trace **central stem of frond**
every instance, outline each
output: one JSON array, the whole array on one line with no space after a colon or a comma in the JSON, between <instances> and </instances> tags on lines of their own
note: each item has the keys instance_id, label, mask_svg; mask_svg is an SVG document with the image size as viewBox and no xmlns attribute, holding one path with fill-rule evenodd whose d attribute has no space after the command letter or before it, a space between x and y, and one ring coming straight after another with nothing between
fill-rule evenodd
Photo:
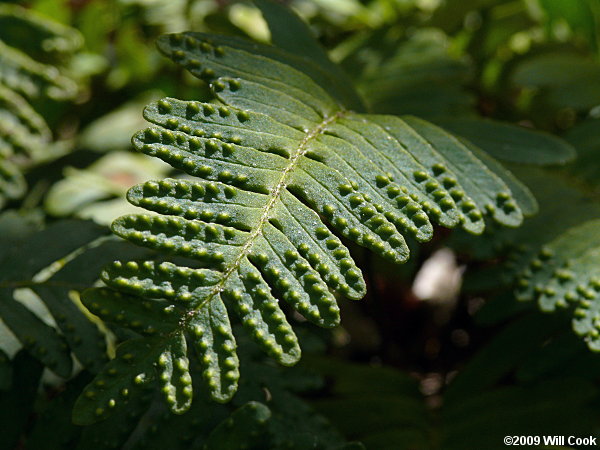
<instances>
[{"instance_id":1,"label":"central stem of frond","mask_svg":"<svg viewBox=\"0 0 600 450\"><path fill-rule=\"evenodd\" d=\"M196 311L200 309L222 291L228 279L239 267L244 257L248 256L256 240L261 234L264 226L269 219L272 211L283 190L286 188L290 172L296 168L302 156L306 153L309 142L324 132L325 128L329 125L345 115L347 111L340 111L335 114L326 118L313 129L308 132L302 140L294 153L290 156L288 164L282 173L277 183L271 191L268 202L266 203L262 214L256 226L252 231L233 262L227 268L223 274L220 281L216 284L211 292L201 304L195 310L190 312L184 320L187 322L195 315Z\"/></svg>"}]
</instances>

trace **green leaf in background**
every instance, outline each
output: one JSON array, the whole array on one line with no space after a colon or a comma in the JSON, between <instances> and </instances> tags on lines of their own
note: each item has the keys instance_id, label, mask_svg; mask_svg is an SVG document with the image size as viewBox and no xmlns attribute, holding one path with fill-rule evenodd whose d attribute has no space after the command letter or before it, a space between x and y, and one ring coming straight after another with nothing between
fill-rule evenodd
<instances>
[{"instance_id":1,"label":"green leaf in background","mask_svg":"<svg viewBox=\"0 0 600 450\"><path fill-rule=\"evenodd\" d=\"M547 26L552 33L552 28L565 22L568 24L574 34L582 34L586 39L594 50L598 50L599 39L598 32L600 28L600 16L597 15L600 11L600 7L596 1L592 0L584 0L573 2L566 2L559 0L539 0L540 6L548 17Z\"/></svg>"},{"instance_id":2,"label":"green leaf in background","mask_svg":"<svg viewBox=\"0 0 600 450\"><path fill-rule=\"evenodd\" d=\"M568 131L565 137L569 143L577 149L578 157L573 163L566 167L566 171L574 177L574 181L583 184L596 195L600 193L600 169L597 163L600 157L600 120L597 118L588 118Z\"/></svg>"},{"instance_id":3,"label":"green leaf in background","mask_svg":"<svg viewBox=\"0 0 600 450\"><path fill-rule=\"evenodd\" d=\"M486 119L463 117L465 118L445 118L435 121L445 128L467 139L497 159L508 162L541 165L561 165L574 160L576 156L576 151L569 143L548 133L497 121Z\"/></svg>"},{"instance_id":4,"label":"green leaf in background","mask_svg":"<svg viewBox=\"0 0 600 450\"><path fill-rule=\"evenodd\" d=\"M81 364L93 372L97 372L107 360L106 337L79 302L75 293L92 284L97 279L100 268L119 255L148 255L119 241L105 240L107 229L90 222L72 220L59 222L41 230L28 229L27 219L13 217L6 212L0 219L0 229L3 233L0 260L1 273L0 282L0 316L3 322L26 349L57 374L66 378L70 376L72 367L71 352L76 356ZM18 291L25 289L28 302L19 301ZM18 223L21 228L14 228Z\"/></svg>"},{"instance_id":5,"label":"green leaf in background","mask_svg":"<svg viewBox=\"0 0 600 450\"><path fill-rule=\"evenodd\" d=\"M365 68L359 83L359 88L373 111L380 113L403 114L411 114L430 119L468 113L473 107L474 97L465 89L465 85L472 75L472 69L467 61L450 55L448 49L449 44L446 36L429 30L421 30L409 39L394 47L393 54L382 61L376 60Z\"/></svg>"},{"instance_id":6,"label":"green leaf in background","mask_svg":"<svg viewBox=\"0 0 600 450\"><path fill-rule=\"evenodd\" d=\"M114 151L102 157L84 169L79 169L68 167L64 169L64 178L54 184L45 198L45 207L48 213L58 217L73 215L86 219L92 219L98 223L109 224L118 216L128 213L132 213L137 210L123 198L130 186L143 180L150 176L158 178L166 175L170 167L160 161L147 158L143 155Z\"/></svg>"},{"instance_id":7,"label":"green leaf in background","mask_svg":"<svg viewBox=\"0 0 600 450\"><path fill-rule=\"evenodd\" d=\"M250 402L233 412L232 415L214 429L210 435L205 445L206 450L211 449L234 450L243 446L247 448L259 448L265 444L264 431L265 425L271 414L268 408L264 405L257 402Z\"/></svg>"},{"instance_id":8,"label":"green leaf in background","mask_svg":"<svg viewBox=\"0 0 600 450\"><path fill-rule=\"evenodd\" d=\"M24 351L20 351L14 357L12 361L12 378L10 381L9 389L0 395L0 419L6 428L0 435L0 446L3 448L14 448L19 442L20 435L26 431L27 424L31 408L36 399L38 384L42 375L43 367L36 359Z\"/></svg>"},{"instance_id":9,"label":"green leaf in background","mask_svg":"<svg viewBox=\"0 0 600 450\"><path fill-rule=\"evenodd\" d=\"M517 65L512 74L511 78L514 83L519 86L536 89L540 98L545 102L558 107L569 107L578 110L584 110L589 109L600 104L600 63L594 59L574 53L567 53L552 52L540 54L527 59Z\"/></svg>"}]
</instances>

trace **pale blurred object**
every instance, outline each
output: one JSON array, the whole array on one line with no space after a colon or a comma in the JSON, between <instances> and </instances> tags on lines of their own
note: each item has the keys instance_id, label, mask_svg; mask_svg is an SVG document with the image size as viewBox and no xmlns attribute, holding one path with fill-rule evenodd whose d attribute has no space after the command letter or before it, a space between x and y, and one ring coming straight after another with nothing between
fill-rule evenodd
<instances>
[{"instance_id":1,"label":"pale blurred object","mask_svg":"<svg viewBox=\"0 0 600 450\"><path fill-rule=\"evenodd\" d=\"M260 42L269 42L271 37L270 31L260 11L255 7L237 3L231 6L229 12L229 18L233 24L241 29L254 39Z\"/></svg>"},{"instance_id":2,"label":"pale blurred object","mask_svg":"<svg viewBox=\"0 0 600 450\"><path fill-rule=\"evenodd\" d=\"M423 264L416 276L411 290L418 299L432 302L438 304L455 304L462 283L462 275L464 271L464 266L458 266L456 260L454 252L447 248L442 248L433 253Z\"/></svg>"},{"instance_id":3,"label":"pale blurred object","mask_svg":"<svg viewBox=\"0 0 600 450\"><path fill-rule=\"evenodd\" d=\"M54 216L63 216L74 215L83 218L91 218L100 224L109 224L117 217L124 214L139 212L140 210L126 201L125 195L130 186L152 179L163 179L170 170L170 166L163 162L138 154L115 151L104 156L85 169L78 169L71 167L64 168L65 177L53 185L45 201L45 209Z\"/></svg>"}]
</instances>

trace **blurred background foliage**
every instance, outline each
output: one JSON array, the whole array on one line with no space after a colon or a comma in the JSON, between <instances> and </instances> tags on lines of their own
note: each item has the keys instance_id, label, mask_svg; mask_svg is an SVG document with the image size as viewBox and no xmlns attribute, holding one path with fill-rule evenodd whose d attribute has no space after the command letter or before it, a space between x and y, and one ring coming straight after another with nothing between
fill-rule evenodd
<instances>
[{"instance_id":1,"label":"blurred background foliage","mask_svg":"<svg viewBox=\"0 0 600 450\"><path fill-rule=\"evenodd\" d=\"M241 441L251 448L363 448L355 440L372 449L501 449L503 435L599 435L600 427L600 360L571 330L572 307L554 308L555 314L541 314L532 302L517 302L514 284L540 248L585 221L600 217L600 0L292 0L287 2L308 24L333 59L347 71L373 112L416 115L435 122L479 145L509 166L535 193L541 212L518 230L488 229L481 238L440 229L434 241L413 249L414 257L404 267L391 266L354 246L353 253L368 278L369 294L361 304L342 301L342 328L304 336L305 361L293 369L277 368L250 349L244 352L246 380L232 406L217 405L199 399L185 416L168 416L155 398L143 398L104 423L82 428L70 424L70 410L76 397L95 371L97 362L84 360L61 323L58 304L82 312L77 293L94 282L102 262L132 250L107 238L107 223L134 208L123 199L127 188L141 181L173 175L171 167L129 151L131 134L144 126L142 107L155 98L209 99L207 87L160 56L153 43L161 33L189 30L231 34L269 43L270 32L259 11L248 1L206 0L34 0L0 3L0 59L8 50L36 64L52 66L49 84L59 81L65 93L19 90L5 70L0 72L0 164L3 211L0 220L1 295L24 306L17 319L1 307L0 404L3 448L240 448ZM52 367L40 347L19 334L12 322L45 325L38 339L48 339L68 353L61 370ZM111 355L124 330L107 328L91 319L101 353ZM23 145L11 138L22 116L34 117L36 124L25 126ZM38 261L28 259L27 240L37 242ZM414 282L419 276L439 288L422 291ZM45 25L17 19L20 13L41 17ZM267 423L258 436L247 434L248 427ZM509 123L540 132L521 134ZM593 328L578 333L594 342ZM3 93L6 85L24 101ZM52 289L54 276L61 280L61 290ZM428 261L440 270L426 272ZM590 247L600 243L590 237Z\"/></svg>"}]
</instances>

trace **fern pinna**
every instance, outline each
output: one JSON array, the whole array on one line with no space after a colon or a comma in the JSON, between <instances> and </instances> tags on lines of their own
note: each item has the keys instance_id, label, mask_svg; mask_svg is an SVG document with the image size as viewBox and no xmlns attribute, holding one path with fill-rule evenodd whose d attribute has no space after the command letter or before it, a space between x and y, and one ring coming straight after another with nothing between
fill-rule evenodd
<instances>
[{"instance_id":1,"label":"fern pinna","mask_svg":"<svg viewBox=\"0 0 600 450\"><path fill-rule=\"evenodd\" d=\"M162 36L158 49L208 83L216 98L212 104L166 98L146 107L145 118L155 125L133 136L135 149L161 159L196 178L150 181L129 190L129 202L160 214L156 215L127 215L116 220L111 227L116 234L136 244L196 261L185 266L166 262L116 261L101 274L106 286L85 291L83 304L104 320L126 327L142 335L119 346L117 355L83 392L73 414L78 423L91 423L106 416L137 389L157 381L174 413L187 411L193 397L188 346L195 348L209 395L217 401L228 401L236 391L239 375L235 341L227 310L234 310L244 327L265 351L283 365L292 365L301 357L297 339L279 303L283 299L308 320L324 328L338 325L340 318L334 291L354 300L365 295L364 277L335 232L399 264L410 256L404 235L422 242L432 239L433 221L445 227L461 227L476 235L484 230L484 215L506 226L518 226L536 207L530 193L497 163L475 147L416 117L400 117L360 113L360 101L350 86L336 81L335 71L327 71L303 57L272 47L232 38L192 32Z\"/></svg>"}]
</instances>

